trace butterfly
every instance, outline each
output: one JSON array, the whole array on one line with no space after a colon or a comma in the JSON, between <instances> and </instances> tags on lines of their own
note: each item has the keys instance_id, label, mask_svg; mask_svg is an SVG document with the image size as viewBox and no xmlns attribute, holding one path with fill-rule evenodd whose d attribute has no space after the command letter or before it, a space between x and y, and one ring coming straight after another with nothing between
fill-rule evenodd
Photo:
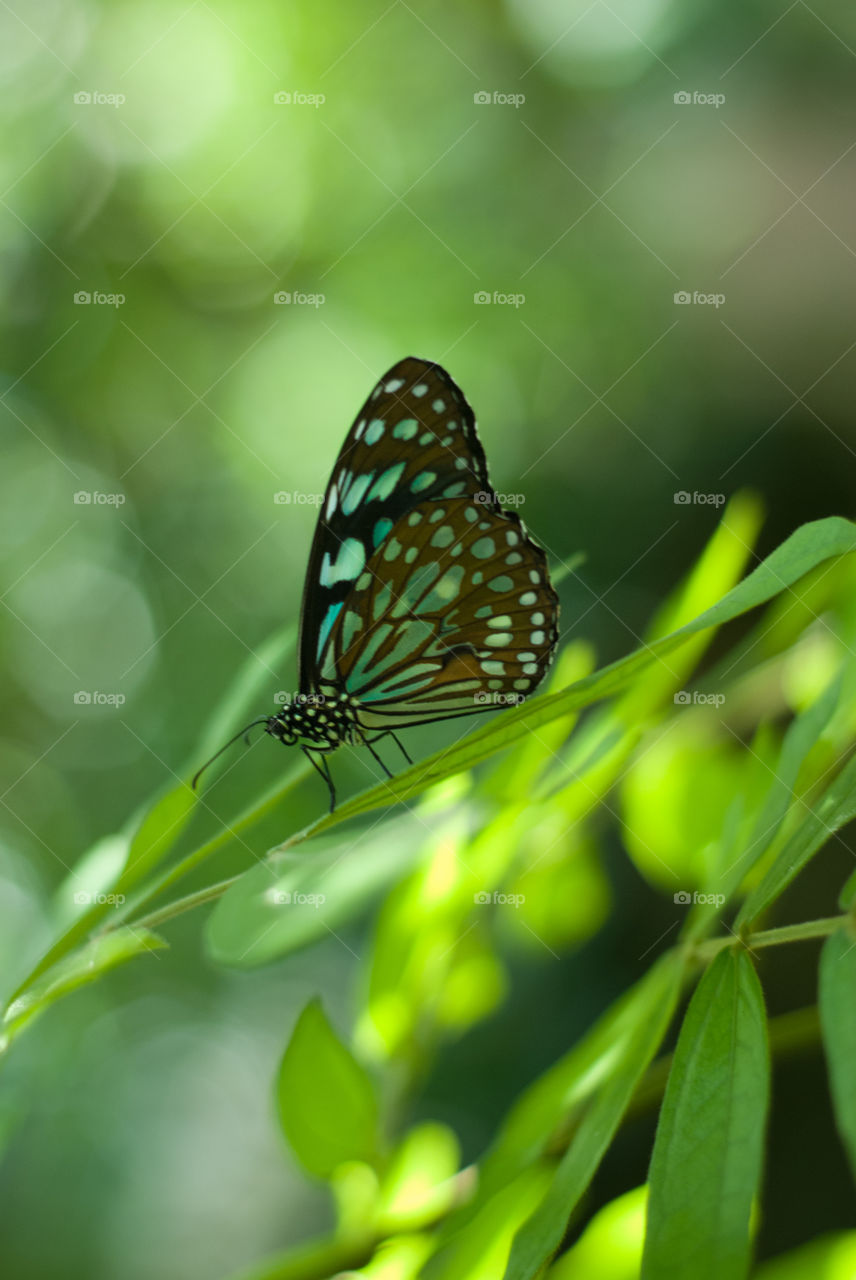
<instances>
[{"instance_id":1,"label":"butterfly","mask_svg":"<svg viewBox=\"0 0 856 1280\"><path fill-rule=\"evenodd\" d=\"M388 776L392 776L371 744L390 734L411 764L395 730L519 703L536 689L549 667L557 645L559 607L544 555L515 512L503 510L490 482L473 412L459 387L439 364L409 356L392 367L373 388L344 441L325 492L312 545L300 613L298 693L275 714L255 720L284 745L298 745L328 785L332 813L336 797L327 756L343 744L365 744Z\"/></svg>"}]
</instances>

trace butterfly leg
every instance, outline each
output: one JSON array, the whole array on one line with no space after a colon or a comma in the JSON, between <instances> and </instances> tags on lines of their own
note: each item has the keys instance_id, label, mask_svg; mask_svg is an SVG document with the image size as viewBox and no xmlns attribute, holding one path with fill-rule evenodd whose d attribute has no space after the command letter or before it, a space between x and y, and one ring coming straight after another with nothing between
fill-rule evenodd
<instances>
[{"instance_id":1,"label":"butterfly leg","mask_svg":"<svg viewBox=\"0 0 856 1280\"><path fill-rule=\"evenodd\" d=\"M303 747L302 750L312 765L324 780L329 790L330 802L330 813L334 812L336 799L335 790L326 756L321 755L321 765L316 761L308 748Z\"/></svg>"},{"instance_id":2,"label":"butterfly leg","mask_svg":"<svg viewBox=\"0 0 856 1280\"><path fill-rule=\"evenodd\" d=\"M395 733L390 730L389 735L391 736L409 764L413 764L414 763L404 746Z\"/></svg>"},{"instance_id":3,"label":"butterfly leg","mask_svg":"<svg viewBox=\"0 0 856 1280\"><path fill-rule=\"evenodd\" d=\"M359 734L363 743L377 762L381 767L388 778L392 778L393 775L371 744L371 741L362 734Z\"/></svg>"}]
</instances>

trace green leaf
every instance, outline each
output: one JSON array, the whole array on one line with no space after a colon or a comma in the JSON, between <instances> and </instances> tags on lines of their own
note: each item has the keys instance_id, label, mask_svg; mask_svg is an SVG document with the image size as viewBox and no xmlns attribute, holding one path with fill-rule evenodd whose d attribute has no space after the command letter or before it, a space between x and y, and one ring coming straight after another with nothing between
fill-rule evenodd
<instances>
[{"instance_id":1,"label":"green leaf","mask_svg":"<svg viewBox=\"0 0 856 1280\"><path fill-rule=\"evenodd\" d=\"M494 1280L503 1273L514 1233L543 1197L549 1185L550 1172L547 1168L537 1166L525 1170L480 1206L478 1211L430 1262L424 1273L426 1280Z\"/></svg>"},{"instance_id":2,"label":"green leaf","mask_svg":"<svg viewBox=\"0 0 856 1280\"><path fill-rule=\"evenodd\" d=\"M378 1111L372 1082L363 1068L336 1035L317 1000L307 1005L298 1019L281 1064L277 1087L278 1110L283 1131L295 1154L309 1173L322 1178L329 1177L339 1165L352 1160L375 1162L378 1149Z\"/></svg>"},{"instance_id":3,"label":"green leaf","mask_svg":"<svg viewBox=\"0 0 856 1280\"><path fill-rule=\"evenodd\" d=\"M819 1011L829 1074L831 1091L837 1125L855 1177L856 1173L856 1024L856 940L850 930L843 928L827 939L821 952L819 979Z\"/></svg>"},{"instance_id":4,"label":"green leaf","mask_svg":"<svg viewBox=\"0 0 856 1280\"><path fill-rule=\"evenodd\" d=\"M856 1274L856 1231L832 1233L774 1258L759 1266L753 1273L753 1280L851 1280Z\"/></svg>"},{"instance_id":5,"label":"green leaf","mask_svg":"<svg viewBox=\"0 0 856 1280\"><path fill-rule=\"evenodd\" d=\"M798 873L835 832L856 816L856 757L853 757L823 794L785 844L764 876L747 898L738 914L734 927L736 932L745 926L750 926L767 907L777 899Z\"/></svg>"},{"instance_id":6,"label":"green leaf","mask_svg":"<svg viewBox=\"0 0 856 1280\"><path fill-rule=\"evenodd\" d=\"M515 1237L504 1280L532 1280L558 1248L565 1234L571 1214L588 1186L617 1129L640 1080L658 1049L670 1023L680 989L682 970L681 955L672 952L661 959L636 991L631 1013L627 1011L623 1037L612 1044L609 1061L604 1065L602 1078L556 1170L549 1192Z\"/></svg>"},{"instance_id":7,"label":"green leaf","mask_svg":"<svg viewBox=\"0 0 856 1280\"><path fill-rule=\"evenodd\" d=\"M136 884L148 871L159 864L176 842L192 815L199 798L187 783L182 782L162 794L145 813L131 841L125 866L116 885L117 891L124 891Z\"/></svg>"},{"instance_id":8,"label":"green leaf","mask_svg":"<svg viewBox=\"0 0 856 1280\"><path fill-rule=\"evenodd\" d=\"M406 801L439 782L486 759L533 730L629 687L642 670L681 646L698 633L719 626L772 599L826 559L856 551L856 525L836 516L803 525L712 607L671 634L644 646L622 659L556 693L542 695L504 712L451 748L444 748L396 776L394 780L368 789L314 824L304 834L318 834L356 815L397 802Z\"/></svg>"},{"instance_id":9,"label":"green leaf","mask_svg":"<svg viewBox=\"0 0 856 1280\"><path fill-rule=\"evenodd\" d=\"M806 758L824 730L837 706L841 693L842 676L840 672L816 700L797 716L790 724L784 738L779 756L772 771L773 777L748 839L733 865L712 876L706 886L709 893L723 894L727 902L746 876L771 847L781 829L795 796L798 778ZM699 937L722 907L702 906L694 909L684 936L694 938Z\"/></svg>"},{"instance_id":10,"label":"green leaf","mask_svg":"<svg viewBox=\"0 0 856 1280\"><path fill-rule=\"evenodd\" d=\"M856 900L856 870L854 870L848 878L840 892L838 901L842 910L849 911Z\"/></svg>"},{"instance_id":11,"label":"green leaf","mask_svg":"<svg viewBox=\"0 0 856 1280\"><path fill-rule=\"evenodd\" d=\"M594 1094L608 1077L616 1062L616 1048L626 1043L633 1030L663 998L664 982L670 990L673 979L662 971L664 966L671 972L671 958L657 964L610 1008L581 1040L529 1086L518 1098L501 1124L498 1135L481 1165L477 1192L473 1201L458 1212L449 1228L456 1231L482 1204L523 1170L554 1149L563 1134L566 1140L572 1122L580 1116Z\"/></svg>"},{"instance_id":12,"label":"green leaf","mask_svg":"<svg viewBox=\"0 0 856 1280\"><path fill-rule=\"evenodd\" d=\"M660 608L645 632L644 639L652 643L692 622L700 612L714 606L719 598L732 589L743 571L758 535L762 520L762 506L754 494L740 493L730 500L716 529L685 579ZM712 637L708 635L701 635L681 649L681 653L668 663L659 663L647 675L646 679L631 685L616 711L624 722L631 725L645 717L666 697L670 697L696 664Z\"/></svg>"},{"instance_id":13,"label":"green leaf","mask_svg":"<svg viewBox=\"0 0 856 1280\"><path fill-rule=\"evenodd\" d=\"M548 1274L550 1280L638 1280L642 1255L647 1199L647 1185L635 1188L608 1203L596 1212L575 1243L553 1264Z\"/></svg>"},{"instance_id":14,"label":"green leaf","mask_svg":"<svg viewBox=\"0 0 856 1280\"><path fill-rule=\"evenodd\" d=\"M417 1229L448 1210L455 1194L454 1176L459 1168L460 1152L457 1137L447 1126L433 1122L426 1122L415 1127L407 1133L392 1157L382 1183L379 1210L379 1228L382 1233Z\"/></svg>"},{"instance_id":15,"label":"green leaf","mask_svg":"<svg viewBox=\"0 0 856 1280\"><path fill-rule=\"evenodd\" d=\"M750 958L745 951L726 950L716 957L694 994L682 1026L660 1116L651 1164L648 1224L641 1280L723 1280L742 1280L750 1265L750 1212L759 1184L769 1088L769 1058L763 995Z\"/></svg>"},{"instance_id":16,"label":"green leaf","mask_svg":"<svg viewBox=\"0 0 856 1280\"><path fill-rule=\"evenodd\" d=\"M5 1049L12 1038L44 1010L65 995L100 977L106 972L143 952L153 952L167 945L163 939L148 930L121 928L98 937L72 956L59 962L46 972L21 995L11 1001L5 1012L0 1040L0 1050Z\"/></svg>"},{"instance_id":17,"label":"green leaf","mask_svg":"<svg viewBox=\"0 0 856 1280\"><path fill-rule=\"evenodd\" d=\"M419 852L424 834L409 819L373 833L371 842L351 838L315 843L310 850L277 852L241 876L222 898L208 920L205 933L208 953L219 963L242 968L254 968L331 936L333 930L362 913L371 901L406 873Z\"/></svg>"}]
</instances>

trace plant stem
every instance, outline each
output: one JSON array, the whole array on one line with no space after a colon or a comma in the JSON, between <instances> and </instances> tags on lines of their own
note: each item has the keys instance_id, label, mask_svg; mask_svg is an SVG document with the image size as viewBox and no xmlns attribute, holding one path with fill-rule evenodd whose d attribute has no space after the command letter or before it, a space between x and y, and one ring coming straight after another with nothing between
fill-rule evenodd
<instances>
[{"instance_id":1,"label":"plant stem","mask_svg":"<svg viewBox=\"0 0 856 1280\"><path fill-rule=\"evenodd\" d=\"M705 961L712 959L720 951L741 941L750 952L765 947L826 937L852 920L850 914L843 914L838 916L818 919L757 932L742 938L735 934L725 937L713 938L689 948L692 954Z\"/></svg>"},{"instance_id":2,"label":"plant stem","mask_svg":"<svg viewBox=\"0 0 856 1280\"><path fill-rule=\"evenodd\" d=\"M278 783L257 803L244 811L214 836L181 859L140 890L117 917L113 918L103 931L107 932L128 922L128 917L192 871L245 830L255 824L272 811L308 770L308 765L299 764L283 782ZM177 900L152 914L161 922L221 895L229 886L232 881L224 881ZM142 919L133 923L144 924Z\"/></svg>"},{"instance_id":3,"label":"plant stem","mask_svg":"<svg viewBox=\"0 0 856 1280\"><path fill-rule=\"evenodd\" d=\"M197 907L216 900L241 878L241 873L173 901L133 922L133 928L156 928L165 922Z\"/></svg>"}]
</instances>

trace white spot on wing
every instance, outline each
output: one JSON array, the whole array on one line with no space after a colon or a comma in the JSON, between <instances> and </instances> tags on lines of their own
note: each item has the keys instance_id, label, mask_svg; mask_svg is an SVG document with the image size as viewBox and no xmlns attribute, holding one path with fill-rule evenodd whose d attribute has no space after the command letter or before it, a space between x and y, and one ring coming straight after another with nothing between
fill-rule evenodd
<instances>
[{"instance_id":1,"label":"white spot on wing","mask_svg":"<svg viewBox=\"0 0 856 1280\"><path fill-rule=\"evenodd\" d=\"M365 563L365 551L362 543L358 539L350 538L344 540L339 548L335 561L331 561L329 552L324 554L320 574L320 581L323 586L331 586L340 581L354 581L363 570Z\"/></svg>"}]
</instances>

